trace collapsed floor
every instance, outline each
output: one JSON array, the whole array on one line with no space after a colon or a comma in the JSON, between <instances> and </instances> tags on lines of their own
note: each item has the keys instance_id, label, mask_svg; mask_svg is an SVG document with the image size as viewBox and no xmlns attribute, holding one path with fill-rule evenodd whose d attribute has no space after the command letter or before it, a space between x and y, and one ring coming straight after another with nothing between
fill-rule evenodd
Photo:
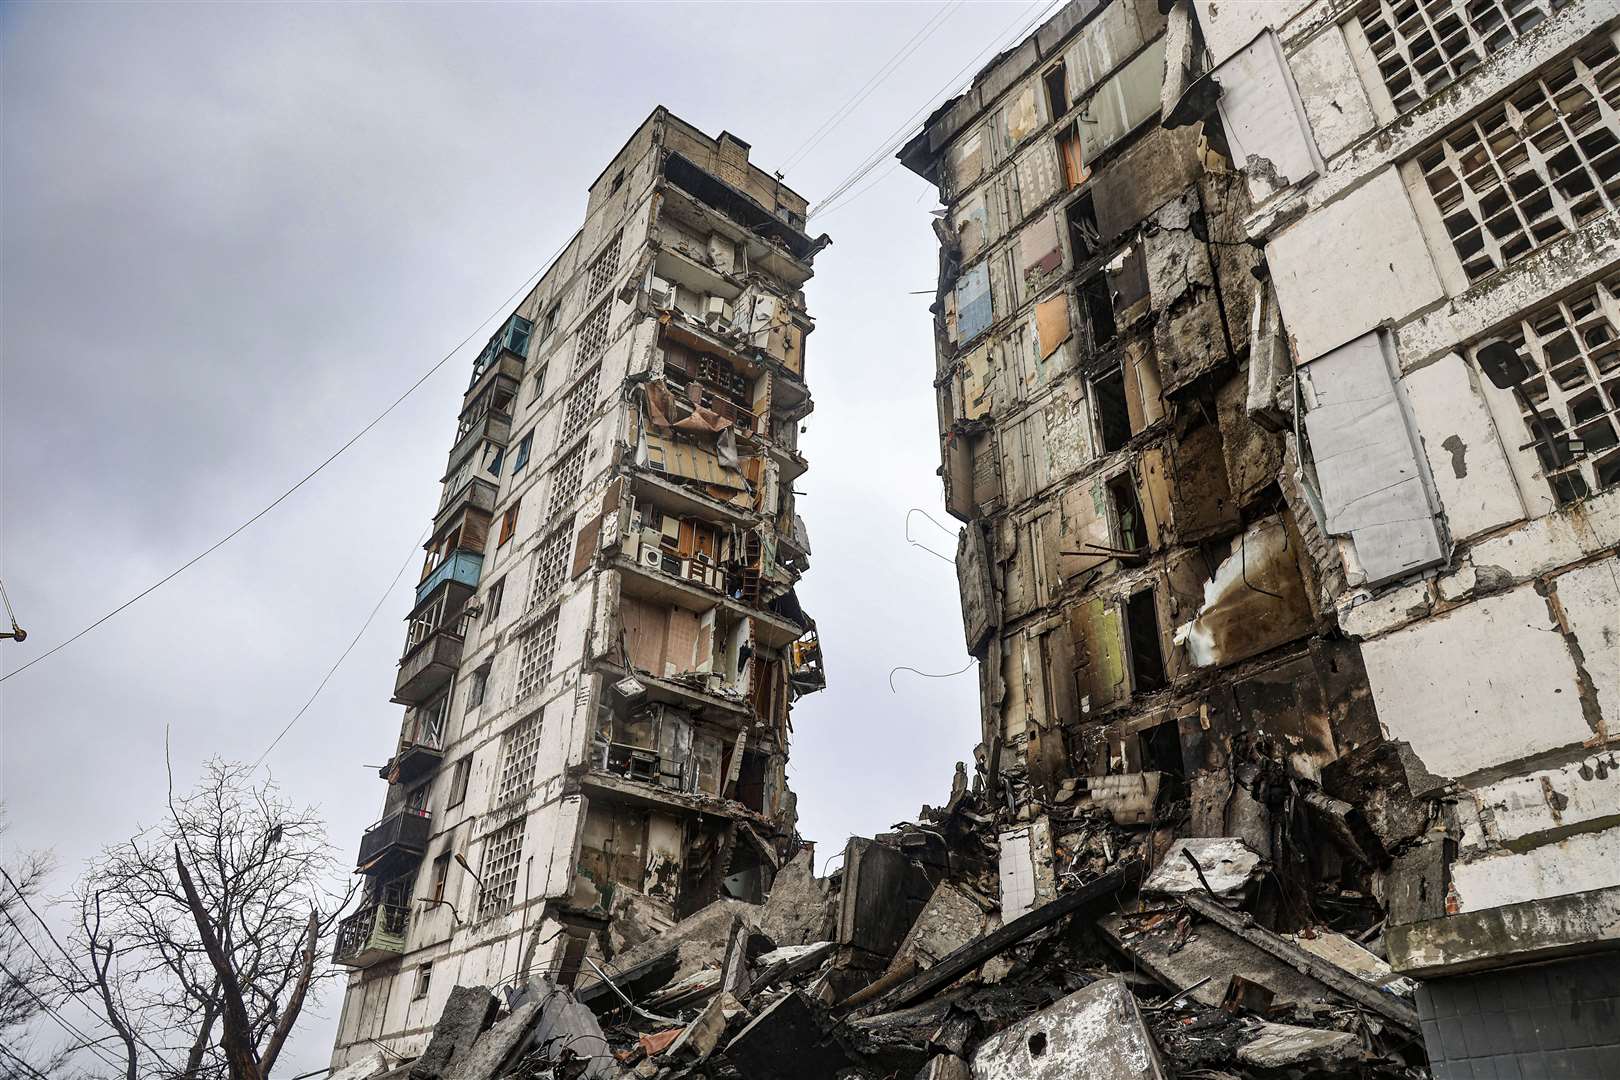
<instances>
[{"instance_id":1,"label":"collapsed floor","mask_svg":"<svg viewBox=\"0 0 1620 1080\"><path fill-rule=\"evenodd\" d=\"M1187 802L1160 795L1132 808L1069 792L1035 821L1030 877L1021 871L1024 833L1000 833L982 790L968 790L960 772L950 802L873 839L852 838L835 873L815 878L813 848L805 847L778 875L763 905L724 899L582 971L571 989L538 972L517 988L456 988L421 1059L405 1064L372 1057L334 1075L337 1080L390 1076L427 1080L518 1078L968 1078L1271 1078L1428 1076L1410 980L1395 975L1379 956L1383 919L1337 883L1301 892L1298 867L1273 866L1237 837L1179 839ZM1284 849L1310 864L1339 866L1340 850L1373 833L1358 813L1322 792L1289 782L1256 790L1278 820L1295 820Z\"/></svg>"}]
</instances>

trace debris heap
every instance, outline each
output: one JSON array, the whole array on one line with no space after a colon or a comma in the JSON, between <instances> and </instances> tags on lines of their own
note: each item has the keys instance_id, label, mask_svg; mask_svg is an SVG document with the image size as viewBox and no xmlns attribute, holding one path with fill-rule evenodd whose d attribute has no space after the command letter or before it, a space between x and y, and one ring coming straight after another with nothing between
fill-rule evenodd
<instances>
[{"instance_id":1,"label":"debris heap","mask_svg":"<svg viewBox=\"0 0 1620 1080\"><path fill-rule=\"evenodd\" d=\"M858 1078L1151 1080L1157 1078L1427 1077L1411 981L1394 975L1379 955L1381 922L1355 928L1342 916L1304 921L1283 898L1276 868L1239 837L1182 837L1186 805L1158 806L1143 822L1124 825L1092 796L1049 807L1014 829L1000 829L982 789L968 790L960 775L950 802L874 838L850 838L840 866L826 879L814 876L814 847L806 844L778 876L763 905L722 900L583 971L571 988L538 974L502 998L483 988L458 987L421 1058L407 1065L361 1062L342 1075L347 1080L384 1075L426 1080L610 1077L811 1080Z\"/></svg>"}]
</instances>

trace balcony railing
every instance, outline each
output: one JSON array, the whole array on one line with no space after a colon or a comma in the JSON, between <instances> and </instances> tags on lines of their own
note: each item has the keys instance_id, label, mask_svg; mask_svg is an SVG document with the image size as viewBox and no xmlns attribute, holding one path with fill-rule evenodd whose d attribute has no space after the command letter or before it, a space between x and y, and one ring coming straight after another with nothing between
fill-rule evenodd
<instances>
[{"instance_id":1,"label":"balcony railing","mask_svg":"<svg viewBox=\"0 0 1620 1080\"><path fill-rule=\"evenodd\" d=\"M483 557L481 553L464 550L458 550L451 553L421 581L416 590L416 604L421 605L435 589L449 581L454 581L476 589Z\"/></svg>"},{"instance_id":2,"label":"balcony railing","mask_svg":"<svg viewBox=\"0 0 1620 1080\"><path fill-rule=\"evenodd\" d=\"M362 967L403 954L409 919L409 909L404 904L368 904L339 923L333 953L333 963L353 967Z\"/></svg>"},{"instance_id":3,"label":"balcony railing","mask_svg":"<svg viewBox=\"0 0 1620 1080\"><path fill-rule=\"evenodd\" d=\"M388 878L396 876L425 853L431 830L431 816L425 809L405 808L386 817L366 830L362 838L356 871Z\"/></svg>"}]
</instances>

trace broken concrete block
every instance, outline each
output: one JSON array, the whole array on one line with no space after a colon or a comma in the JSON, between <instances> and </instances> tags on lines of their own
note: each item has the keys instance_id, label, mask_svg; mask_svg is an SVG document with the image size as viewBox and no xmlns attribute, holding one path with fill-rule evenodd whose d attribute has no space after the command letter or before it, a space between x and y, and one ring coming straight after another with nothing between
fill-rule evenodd
<instances>
[{"instance_id":1,"label":"broken concrete block","mask_svg":"<svg viewBox=\"0 0 1620 1080\"><path fill-rule=\"evenodd\" d=\"M1233 974L1270 990L1279 1005L1305 1004L1329 996L1329 990L1318 981L1295 970L1220 926L1203 922L1177 948L1178 932L1173 919L1139 930L1139 924L1113 914L1097 924L1105 937L1163 985L1207 1006L1220 1007Z\"/></svg>"},{"instance_id":2,"label":"broken concrete block","mask_svg":"<svg viewBox=\"0 0 1620 1080\"><path fill-rule=\"evenodd\" d=\"M410 1068L410 1080L438 1080L446 1075L451 1065L469 1052L477 1039L492 1023L498 1008L498 1000L486 987L454 986L424 1052Z\"/></svg>"},{"instance_id":3,"label":"broken concrete block","mask_svg":"<svg viewBox=\"0 0 1620 1080\"><path fill-rule=\"evenodd\" d=\"M528 1040L531 1028L542 1011L544 1002L536 995L529 995L527 1000L522 1002L505 1018L478 1038L471 1050L451 1065L445 1076L450 1080L485 1080L496 1075Z\"/></svg>"},{"instance_id":4,"label":"broken concrete block","mask_svg":"<svg viewBox=\"0 0 1620 1080\"><path fill-rule=\"evenodd\" d=\"M614 970L626 972L666 954L674 955L674 969L667 978L675 980L683 979L707 967L718 967L724 958L735 917L741 916L749 926L755 925L760 917L761 906L731 899L722 899L710 904L661 933L612 958ZM599 981L593 972L581 971L575 988L581 992L596 986Z\"/></svg>"},{"instance_id":5,"label":"broken concrete block","mask_svg":"<svg viewBox=\"0 0 1620 1080\"><path fill-rule=\"evenodd\" d=\"M669 903L631 889L620 887L615 890L609 909L608 943L614 957L620 956L636 946L667 931L675 922Z\"/></svg>"},{"instance_id":6,"label":"broken concrete block","mask_svg":"<svg viewBox=\"0 0 1620 1080\"><path fill-rule=\"evenodd\" d=\"M1238 1061L1260 1068L1277 1068L1306 1065L1330 1067L1351 1062L1361 1055L1360 1039L1354 1034L1279 1024L1265 1023L1258 1027L1259 1037L1239 1047L1237 1053Z\"/></svg>"},{"instance_id":7,"label":"broken concrete block","mask_svg":"<svg viewBox=\"0 0 1620 1080\"><path fill-rule=\"evenodd\" d=\"M1177 895L1205 891L1205 882L1221 900L1241 899L1263 873L1263 859L1240 840L1233 838L1187 838L1173 841L1164 859L1152 872L1142 886L1142 892L1164 895ZM1188 850L1197 861L1202 880L1184 853Z\"/></svg>"},{"instance_id":8,"label":"broken concrete block","mask_svg":"<svg viewBox=\"0 0 1620 1080\"><path fill-rule=\"evenodd\" d=\"M389 1062L380 1049L329 1074L328 1080L368 1080L385 1072L390 1068Z\"/></svg>"},{"instance_id":9,"label":"broken concrete block","mask_svg":"<svg viewBox=\"0 0 1620 1080\"><path fill-rule=\"evenodd\" d=\"M941 883L934 891L899 948L889 970L909 961L918 969L926 969L942 958L976 938L984 931L985 914L963 891L949 883Z\"/></svg>"},{"instance_id":10,"label":"broken concrete block","mask_svg":"<svg viewBox=\"0 0 1620 1080\"><path fill-rule=\"evenodd\" d=\"M731 1020L746 1013L733 994L723 992L715 995L701 1013L673 1040L668 1049L671 1057L684 1054L694 1057L699 1062L706 1061L713 1052Z\"/></svg>"},{"instance_id":11,"label":"broken concrete block","mask_svg":"<svg viewBox=\"0 0 1620 1080\"><path fill-rule=\"evenodd\" d=\"M914 1080L972 1080L972 1075L967 1062L954 1054L942 1054L933 1058L915 1075Z\"/></svg>"},{"instance_id":12,"label":"broken concrete block","mask_svg":"<svg viewBox=\"0 0 1620 1080\"><path fill-rule=\"evenodd\" d=\"M1151 823L1155 817L1155 809L1162 782L1162 774L1158 772L1105 775L1089 779L1090 802L1095 806L1108 811L1116 823L1127 826Z\"/></svg>"},{"instance_id":13,"label":"broken concrete block","mask_svg":"<svg viewBox=\"0 0 1620 1080\"><path fill-rule=\"evenodd\" d=\"M836 940L842 945L851 946L885 960L892 955L906 935L931 892L931 883L921 867L896 849L866 838L852 836L847 843Z\"/></svg>"},{"instance_id":14,"label":"broken concrete block","mask_svg":"<svg viewBox=\"0 0 1620 1080\"><path fill-rule=\"evenodd\" d=\"M1289 939L1306 951L1323 959L1385 992L1410 999L1415 994L1416 984L1413 980L1396 974L1388 963L1342 934L1318 928L1311 936L1291 935Z\"/></svg>"},{"instance_id":15,"label":"broken concrete block","mask_svg":"<svg viewBox=\"0 0 1620 1080\"><path fill-rule=\"evenodd\" d=\"M813 848L805 847L777 873L757 926L777 946L804 945L832 939L835 929L836 914L834 908L833 881L814 876Z\"/></svg>"},{"instance_id":16,"label":"broken concrete block","mask_svg":"<svg viewBox=\"0 0 1620 1080\"><path fill-rule=\"evenodd\" d=\"M1069 1080L1074 1077L1086 1077L1090 1080L1164 1080L1157 1050L1138 1010L1135 998L1121 981L1109 979L1094 983L984 1041L972 1056L972 1074L975 1080Z\"/></svg>"},{"instance_id":17,"label":"broken concrete block","mask_svg":"<svg viewBox=\"0 0 1620 1080\"><path fill-rule=\"evenodd\" d=\"M836 1042L826 1034L820 1022L818 1009L803 993L795 992L786 995L765 1008L731 1040L726 1053L739 1074L754 1080L823 1080L849 1065L848 1059Z\"/></svg>"}]
</instances>

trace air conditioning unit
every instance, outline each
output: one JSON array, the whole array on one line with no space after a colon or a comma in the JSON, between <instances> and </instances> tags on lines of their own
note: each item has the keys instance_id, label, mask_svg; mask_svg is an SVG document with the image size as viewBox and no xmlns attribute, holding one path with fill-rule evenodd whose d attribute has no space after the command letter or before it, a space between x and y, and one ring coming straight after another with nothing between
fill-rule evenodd
<instances>
[{"instance_id":1,"label":"air conditioning unit","mask_svg":"<svg viewBox=\"0 0 1620 1080\"><path fill-rule=\"evenodd\" d=\"M656 545L648 545L644 543L640 547L637 560L640 565L655 570L661 569L662 553Z\"/></svg>"},{"instance_id":2,"label":"air conditioning unit","mask_svg":"<svg viewBox=\"0 0 1620 1080\"><path fill-rule=\"evenodd\" d=\"M649 299L654 308L669 308L673 302L674 295L672 286L662 279L655 276L651 281L649 288Z\"/></svg>"},{"instance_id":3,"label":"air conditioning unit","mask_svg":"<svg viewBox=\"0 0 1620 1080\"><path fill-rule=\"evenodd\" d=\"M728 324L732 322L732 304L720 296L707 296L707 303L705 311L705 320L711 324L722 322Z\"/></svg>"}]
</instances>

